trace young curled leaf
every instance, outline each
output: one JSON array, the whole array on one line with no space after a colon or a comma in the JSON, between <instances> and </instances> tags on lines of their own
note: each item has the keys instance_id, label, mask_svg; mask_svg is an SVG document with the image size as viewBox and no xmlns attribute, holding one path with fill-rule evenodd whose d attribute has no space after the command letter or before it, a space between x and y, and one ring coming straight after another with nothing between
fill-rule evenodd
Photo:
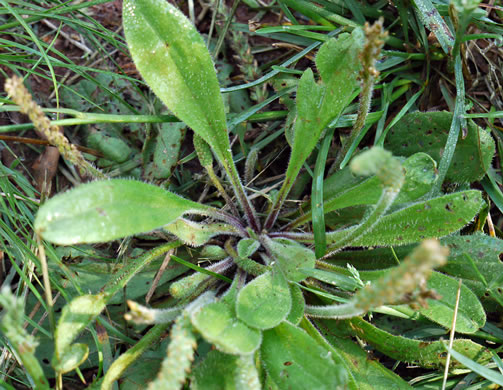
<instances>
[{"instance_id":1,"label":"young curled leaf","mask_svg":"<svg viewBox=\"0 0 503 390\"><path fill-rule=\"evenodd\" d=\"M55 349L52 364L55 369L63 373L73 370L87 358L88 350L87 345L80 344L70 345L73 341L88 324L94 318L105 308L107 297L105 293L94 295L83 295L73 299L70 303L65 306L59 319L55 334Z\"/></svg>"},{"instance_id":2,"label":"young curled leaf","mask_svg":"<svg viewBox=\"0 0 503 390\"><path fill-rule=\"evenodd\" d=\"M186 243L186 244L197 247L205 244L213 237L221 234L232 235L239 235L240 231L230 225L222 223L209 223L207 224L194 222L183 218L179 218L174 222L163 227L163 229L173 234Z\"/></svg>"}]
</instances>

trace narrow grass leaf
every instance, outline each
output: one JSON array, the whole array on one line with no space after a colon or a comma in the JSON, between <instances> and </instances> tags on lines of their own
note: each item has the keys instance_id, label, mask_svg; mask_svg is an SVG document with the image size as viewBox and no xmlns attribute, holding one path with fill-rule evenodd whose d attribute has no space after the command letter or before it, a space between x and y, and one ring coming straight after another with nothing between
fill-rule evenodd
<instances>
[{"instance_id":1,"label":"narrow grass leaf","mask_svg":"<svg viewBox=\"0 0 503 390\"><path fill-rule=\"evenodd\" d=\"M430 0L415 0L414 2L417 8L421 21L425 27L432 31L435 35L442 48L445 53L449 53L454 44L454 36L436 8Z\"/></svg>"},{"instance_id":2,"label":"narrow grass leaf","mask_svg":"<svg viewBox=\"0 0 503 390\"><path fill-rule=\"evenodd\" d=\"M455 350L445 346L445 349L450 353L452 357L465 366L473 371L477 373L484 378L498 385L503 386L503 375L497 372L479 364Z\"/></svg>"}]
</instances>

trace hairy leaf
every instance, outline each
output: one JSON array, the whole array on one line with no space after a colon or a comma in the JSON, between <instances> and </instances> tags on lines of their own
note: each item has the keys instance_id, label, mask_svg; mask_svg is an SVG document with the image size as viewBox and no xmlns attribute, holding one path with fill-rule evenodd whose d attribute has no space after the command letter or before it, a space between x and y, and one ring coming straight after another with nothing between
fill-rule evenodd
<instances>
[{"instance_id":1,"label":"hairy leaf","mask_svg":"<svg viewBox=\"0 0 503 390\"><path fill-rule=\"evenodd\" d=\"M202 361L195 365L191 381L191 390L236 390L235 381L235 371L237 370L236 357L228 354L223 353L217 350L211 350Z\"/></svg>"},{"instance_id":2,"label":"hairy leaf","mask_svg":"<svg viewBox=\"0 0 503 390\"><path fill-rule=\"evenodd\" d=\"M503 240L485 235L480 233L478 234L463 236L453 236L447 237L442 240L444 244L449 246L451 250L448 264L441 269L444 272L463 279L463 283L472 289L485 305L490 303L491 310L497 310L499 307L494 305L494 298L503 303L503 293L501 289L503 270L503 264L500 259L503 258Z\"/></svg>"},{"instance_id":3,"label":"hairy leaf","mask_svg":"<svg viewBox=\"0 0 503 390\"><path fill-rule=\"evenodd\" d=\"M35 229L44 239L62 245L69 245L77 243L92 243L109 241L123 237L153 230L171 222L186 213L194 212L200 214L207 214L211 208L183 198L156 186L133 180L114 179L113 180L90 182L52 198L39 209L34 223Z\"/></svg>"},{"instance_id":4,"label":"hairy leaf","mask_svg":"<svg viewBox=\"0 0 503 390\"><path fill-rule=\"evenodd\" d=\"M360 318L355 318L347 320L348 328L352 334L364 339L381 352L394 359L410 363L419 365L426 368L441 368L445 365L446 355L443 341L429 341L415 340L399 336L392 335L374 326ZM491 358L491 354L482 346L470 340L464 339L455 339L453 346L455 350L463 352L463 354L478 362L486 362ZM451 360L451 368L459 368L461 365Z\"/></svg>"},{"instance_id":5,"label":"hairy leaf","mask_svg":"<svg viewBox=\"0 0 503 390\"><path fill-rule=\"evenodd\" d=\"M324 211L327 213L347 207L377 203L382 193L382 187L379 180L376 176L366 177L354 174L348 166L328 177L324 182ZM428 155L424 153L416 153L403 161L403 167L405 170L405 181L400 192L394 204L409 202L416 200L430 191L436 178L436 162ZM294 221L293 226L298 226L307 222L311 219L311 212L306 208L303 216Z\"/></svg>"},{"instance_id":6,"label":"hairy leaf","mask_svg":"<svg viewBox=\"0 0 503 390\"><path fill-rule=\"evenodd\" d=\"M392 371L384 367L378 360L370 359L367 353L355 342L349 338L341 337L339 330L331 326L336 321L322 320L316 321L317 327L325 338L337 351L341 359L343 359L347 371L353 380L353 387L348 387L352 390L385 390L394 389L398 390L413 389L408 383Z\"/></svg>"},{"instance_id":7,"label":"hairy leaf","mask_svg":"<svg viewBox=\"0 0 503 390\"><path fill-rule=\"evenodd\" d=\"M320 84L316 83L311 69L306 70L300 79L297 90L297 116L295 125L293 145L284 183L279 193L278 198L266 223L266 228L270 228L275 219L280 207L292 187L303 164L318 142L322 131L336 118L340 115L349 103L358 84L356 79L360 66L358 55L363 43L363 30L356 28L352 34L342 34L336 39L331 39L324 43L320 49L316 58L316 63L322 79Z\"/></svg>"},{"instance_id":8,"label":"hairy leaf","mask_svg":"<svg viewBox=\"0 0 503 390\"><path fill-rule=\"evenodd\" d=\"M190 127L208 143L222 162L228 160L230 155L224 107L213 62L202 37L182 12L167 2L160 0L125 0L123 6L124 31L133 60L142 75L152 89L173 113Z\"/></svg>"},{"instance_id":9,"label":"hairy leaf","mask_svg":"<svg viewBox=\"0 0 503 390\"><path fill-rule=\"evenodd\" d=\"M418 152L427 152L439 164L446 143L453 116L451 112L417 112L406 115L396 124L392 128L386 140L384 146L397 155L408 156ZM468 123L468 131L467 136L458 140L452 161L447 174L446 179L451 182L472 182L481 179L490 167L495 151L495 144L489 132L481 129L471 119Z\"/></svg>"},{"instance_id":10,"label":"hairy leaf","mask_svg":"<svg viewBox=\"0 0 503 390\"><path fill-rule=\"evenodd\" d=\"M96 295L83 295L74 299L64 307L55 332L55 351L52 364L55 369L63 373L73 370L87 358L88 346L80 344L70 345L73 341L88 324L94 318L106 307L106 298L105 294L98 294Z\"/></svg>"},{"instance_id":11,"label":"hairy leaf","mask_svg":"<svg viewBox=\"0 0 503 390\"><path fill-rule=\"evenodd\" d=\"M437 323L451 330L458 286L458 281L443 274L434 271L427 282L427 287L437 292L441 298L437 300L428 300L428 307L418 309L420 313L432 321ZM462 285L456 324L456 332L469 334L474 332L483 327L486 321L486 316L483 308L480 302L474 293L467 287Z\"/></svg>"},{"instance_id":12,"label":"hairy leaf","mask_svg":"<svg viewBox=\"0 0 503 390\"><path fill-rule=\"evenodd\" d=\"M261 358L268 373L280 389L305 390L315 389L320 390L333 390L343 388L347 378L343 368L336 365L332 359L331 354L303 330L296 326L287 322L284 322L278 326L264 332L264 337L261 348Z\"/></svg>"},{"instance_id":13,"label":"hairy leaf","mask_svg":"<svg viewBox=\"0 0 503 390\"><path fill-rule=\"evenodd\" d=\"M211 223L207 224L194 222L183 218L179 218L174 222L162 228L175 235L187 244L196 247L203 245L208 242L211 238L220 234L233 235L238 235L239 231L230 225L222 223Z\"/></svg>"},{"instance_id":14,"label":"hairy leaf","mask_svg":"<svg viewBox=\"0 0 503 390\"><path fill-rule=\"evenodd\" d=\"M468 191L458 192L421 202L397 211L383 217L370 232L356 239L351 245L356 246L379 246L402 245L419 241L426 238L435 238L442 237L459 230L471 221L483 205L481 193L475 190ZM342 231L335 231L327 234L327 242L336 242L348 232Z\"/></svg>"},{"instance_id":15,"label":"hairy leaf","mask_svg":"<svg viewBox=\"0 0 503 390\"><path fill-rule=\"evenodd\" d=\"M298 325L304 316L305 304L304 296L302 291L300 287L294 284L290 284L290 291L292 299L292 307L286 319L289 322L295 325Z\"/></svg>"},{"instance_id":16,"label":"hairy leaf","mask_svg":"<svg viewBox=\"0 0 503 390\"><path fill-rule=\"evenodd\" d=\"M236 304L236 311L237 317L251 327L262 329L269 329L279 324L286 318L290 311L292 305L292 301L287 281L279 269L277 268L265 273L254 279L243 288L238 294Z\"/></svg>"},{"instance_id":17,"label":"hairy leaf","mask_svg":"<svg viewBox=\"0 0 503 390\"><path fill-rule=\"evenodd\" d=\"M307 278L306 274L300 269L310 269L314 268L316 259L313 251L292 241L280 239L282 240L269 240L268 243L269 249L288 280L294 282L299 282Z\"/></svg>"},{"instance_id":18,"label":"hairy leaf","mask_svg":"<svg viewBox=\"0 0 503 390\"><path fill-rule=\"evenodd\" d=\"M214 344L220 350L226 353L243 355L250 354L257 350L261 342L262 336L259 330L250 328L243 322L236 318L231 309L226 303L220 302L214 302L195 312L192 316L192 323L197 330L201 333L206 340Z\"/></svg>"}]
</instances>

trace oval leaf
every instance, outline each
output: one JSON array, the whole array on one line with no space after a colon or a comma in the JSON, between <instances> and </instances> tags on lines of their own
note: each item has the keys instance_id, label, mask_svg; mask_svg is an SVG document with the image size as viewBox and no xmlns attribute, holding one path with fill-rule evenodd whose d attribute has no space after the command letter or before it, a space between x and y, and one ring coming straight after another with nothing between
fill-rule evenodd
<instances>
[{"instance_id":1,"label":"oval leaf","mask_svg":"<svg viewBox=\"0 0 503 390\"><path fill-rule=\"evenodd\" d=\"M40 208L35 220L35 230L46 240L63 245L70 245L78 243L92 243L109 241L127 236L150 231L169 223L186 213L192 212L207 213L211 208L183 198L156 186L133 180L116 179L88 183L54 197L48 201Z\"/></svg>"},{"instance_id":2,"label":"oval leaf","mask_svg":"<svg viewBox=\"0 0 503 390\"><path fill-rule=\"evenodd\" d=\"M239 293L237 297L236 308L237 317L248 325L255 328L262 329L269 329L279 324L286 318L290 311L292 303L289 287L287 281L279 269L273 271L267 272L248 283Z\"/></svg>"},{"instance_id":3,"label":"oval leaf","mask_svg":"<svg viewBox=\"0 0 503 390\"><path fill-rule=\"evenodd\" d=\"M384 145L396 155L407 156L420 151L426 152L439 163L443 153L453 118L453 112L416 112L406 115L392 127ZM468 119L467 136L459 138L451 164L447 173L446 180L453 182L471 182L481 179L490 167L495 151L495 144L489 132L483 130L472 121Z\"/></svg>"},{"instance_id":4,"label":"oval leaf","mask_svg":"<svg viewBox=\"0 0 503 390\"><path fill-rule=\"evenodd\" d=\"M223 102L213 62L203 39L185 15L172 5L162 0L126 0L123 4L124 31L131 54L138 69L153 91L176 116L183 121L208 143L221 161L228 159L230 149Z\"/></svg>"},{"instance_id":5,"label":"oval leaf","mask_svg":"<svg viewBox=\"0 0 503 390\"><path fill-rule=\"evenodd\" d=\"M420 313L432 321L439 324L448 329L451 329L454 315L454 311L459 281L437 272L433 272L428 280L427 284L428 288L436 291L442 297L437 300L428 299L428 307L419 309ZM462 285L455 330L458 333L470 334L475 332L485 325L486 319L485 311L477 297L468 287Z\"/></svg>"},{"instance_id":6,"label":"oval leaf","mask_svg":"<svg viewBox=\"0 0 503 390\"><path fill-rule=\"evenodd\" d=\"M250 354L256 351L260 345L262 337L260 331L251 328L236 318L228 305L222 302L214 302L197 311L192 315L191 320L194 326L203 336L208 341L214 344L220 350L226 353L243 355Z\"/></svg>"},{"instance_id":7,"label":"oval leaf","mask_svg":"<svg viewBox=\"0 0 503 390\"><path fill-rule=\"evenodd\" d=\"M473 235L459 236L450 236L443 239L442 243L449 246L450 250L449 263L439 270L453 276L463 279L463 284L466 284L479 298L486 307L492 311L498 310L495 299L503 299L503 293L501 289L501 283L503 276L503 264L500 258L503 258L503 240L478 233Z\"/></svg>"},{"instance_id":8,"label":"oval leaf","mask_svg":"<svg viewBox=\"0 0 503 390\"><path fill-rule=\"evenodd\" d=\"M313 251L293 241L281 239L267 241L268 243L269 249L277 261L287 280L295 282L299 282L307 278L302 269L313 269L316 261L316 257Z\"/></svg>"},{"instance_id":9,"label":"oval leaf","mask_svg":"<svg viewBox=\"0 0 503 390\"><path fill-rule=\"evenodd\" d=\"M337 366L331 357L329 352L320 345L303 330L287 322L284 322L275 328L265 331L261 349L261 357L267 372L280 389L303 390L311 389L324 390L332 390L342 388L346 382L345 372L341 366Z\"/></svg>"}]
</instances>

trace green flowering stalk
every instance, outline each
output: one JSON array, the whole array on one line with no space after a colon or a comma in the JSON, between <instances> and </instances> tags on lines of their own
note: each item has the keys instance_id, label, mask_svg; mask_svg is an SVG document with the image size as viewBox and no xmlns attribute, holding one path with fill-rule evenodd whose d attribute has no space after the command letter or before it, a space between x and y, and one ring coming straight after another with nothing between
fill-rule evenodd
<instances>
[{"instance_id":1,"label":"green flowering stalk","mask_svg":"<svg viewBox=\"0 0 503 390\"><path fill-rule=\"evenodd\" d=\"M343 145L339 151L334 164L331 169L339 169L339 165L344 158L347 152L364 127L366 118L369 112L374 85L380 72L375 67L376 62L380 55L383 46L388 35L388 32L383 30L383 19L381 18L371 26L366 22L364 28L365 38L365 43L363 49L359 55L362 66L359 74L360 82L360 90L359 107L356 120L352 130L348 138L343 141Z\"/></svg>"},{"instance_id":2,"label":"green flowering stalk","mask_svg":"<svg viewBox=\"0 0 503 390\"><path fill-rule=\"evenodd\" d=\"M171 331L171 341L167 350L167 358L163 360L160 372L155 380L148 385L148 390L179 390L185 381L187 375L190 371L191 364L194 358L194 352L197 345L195 336L193 332L188 312L184 312L175 322Z\"/></svg>"},{"instance_id":3,"label":"green flowering stalk","mask_svg":"<svg viewBox=\"0 0 503 390\"><path fill-rule=\"evenodd\" d=\"M359 290L349 302L341 305L319 306L306 306L306 314L313 317L344 319L362 315L371 310L387 304L397 304L410 301L414 298L421 304L425 304L425 298L432 298L432 294L426 290L425 283L434 268L440 267L446 263L448 248L441 246L437 240L430 239L424 241L400 265L392 269L379 279ZM410 296L419 286L421 293L416 296Z\"/></svg>"},{"instance_id":4,"label":"green flowering stalk","mask_svg":"<svg viewBox=\"0 0 503 390\"><path fill-rule=\"evenodd\" d=\"M390 207L398 195L405 179L405 174L400 162L389 152L379 147L375 147L359 155L352 160L350 167L353 172L360 175L370 175L375 174L379 179L383 187L383 191L379 200L367 217L355 228L348 230L347 234L334 243L331 232L327 234L327 242L333 242L329 247L329 253L323 257L329 257L341 249L348 246L357 238L365 233L370 231ZM334 232L335 235L340 232Z\"/></svg>"},{"instance_id":5,"label":"green flowering stalk","mask_svg":"<svg viewBox=\"0 0 503 390\"><path fill-rule=\"evenodd\" d=\"M240 355L236 360L237 370L236 368L235 379L236 387L237 389L256 390L261 390L261 386L257 370L254 359L254 355Z\"/></svg>"}]
</instances>

